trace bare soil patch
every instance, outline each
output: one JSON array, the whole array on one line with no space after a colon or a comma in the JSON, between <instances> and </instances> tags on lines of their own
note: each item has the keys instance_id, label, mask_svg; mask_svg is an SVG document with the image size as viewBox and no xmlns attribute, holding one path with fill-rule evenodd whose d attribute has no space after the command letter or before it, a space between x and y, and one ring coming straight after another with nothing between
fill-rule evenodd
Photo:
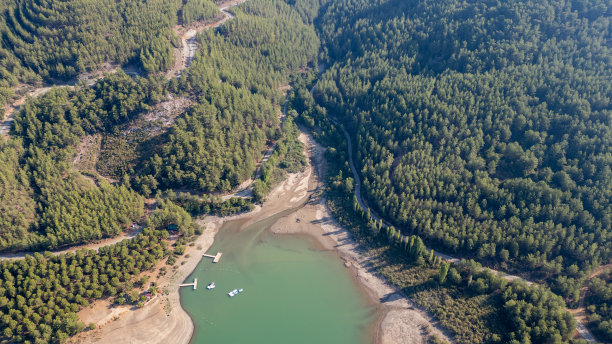
<instances>
[{"instance_id":1,"label":"bare soil patch","mask_svg":"<svg viewBox=\"0 0 612 344\"><path fill-rule=\"evenodd\" d=\"M78 170L83 171L95 172L95 166L97 162L101 147L102 136L99 133L94 135L87 135L82 137L75 151L75 155L73 161L73 167Z\"/></svg>"},{"instance_id":2,"label":"bare soil patch","mask_svg":"<svg viewBox=\"0 0 612 344\"><path fill-rule=\"evenodd\" d=\"M148 112L142 114L132 121L122 126L118 133L103 137L99 157L95 168L101 175L118 178L132 169L136 169L139 163L147 161L149 156L153 155L159 144L163 140L163 136L174 123L177 117L184 113L193 102L190 98L184 97L175 98L171 95L167 95L167 100L158 104Z\"/></svg>"}]
</instances>

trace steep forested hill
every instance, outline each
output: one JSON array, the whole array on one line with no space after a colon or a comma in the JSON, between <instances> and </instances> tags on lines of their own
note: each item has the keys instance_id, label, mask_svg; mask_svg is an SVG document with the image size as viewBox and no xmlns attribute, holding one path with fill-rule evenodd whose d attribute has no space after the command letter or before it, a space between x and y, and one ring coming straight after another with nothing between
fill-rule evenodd
<instances>
[{"instance_id":1,"label":"steep forested hill","mask_svg":"<svg viewBox=\"0 0 612 344\"><path fill-rule=\"evenodd\" d=\"M10 87L20 82L32 83L40 80L51 81L72 79L79 73L98 68L103 62L125 63L129 61L139 62L141 48L160 49L156 38L165 37L164 44L169 45L170 30L177 22L177 12L181 4L181 0L135 0L125 1L103 0L5 0L0 6L0 106L5 101L6 95L11 93Z\"/></svg>"},{"instance_id":2,"label":"steep forested hill","mask_svg":"<svg viewBox=\"0 0 612 344\"><path fill-rule=\"evenodd\" d=\"M180 78L168 80L164 76L131 77L121 71L107 75L92 86L58 87L35 99L27 99L25 105L15 114L10 136L0 138L0 235L0 251L51 249L117 235L133 221L142 219L145 195L175 187L190 191L228 190L253 174L256 161L271 142L280 141L264 169L264 175L282 163L300 165L302 146L293 144L298 134L290 119L279 127L280 86L286 83L290 73L316 59L319 43L307 12L281 1L251 0L239 9L234 9L236 17L224 27L204 32L198 39L199 51L192 65ZM184 251L187 238L194 233L195 225L188 213L173 202L176 198L160 196L144 230L135 238L94 251L85 249L57 256L36 254L23 260L0 260L0 342L61 343L85 328L75 313L93 301L111 296L117 303L136 304L145 298L135 290L145 286L140 274L166 256L171 266ZM41 1L31 4L38 9L43 4L59 7L45 12L45 17L63 17L44 27L57 37L25 44L23 51L12 47L0 52L0 58L11 80L0 79L6 91L24 79L16 73L20 71L36 80L40 77L64 78L112 58L155 57L155 48L165 49L163 34L150 39L142 35L152 26L162 28L168 25L158 17L167 11L162 6L174 6L174 1ZM127 55L114 55L113 45L99 31L90 39L78 38L71 44L69 40L95 21L90 10L106 6L130 7L134 13L134 37L140 37ZM96 170L98 155L110 151L126 162L105 170L113 173L102 177ZM99 51L110 54L93 56L97 50L91 50L92 66L77 64L84 59L76 47L94 41L104 46ZM205 20L212 12L198 9L198 5L208 6L206 1L186 1L195 7L182 12L183 20ZM36 67L23 61L37 51L50 58L65 48L70 53L63 62L42 59ZM173 253L167 246L168 224L178 224L181 236ZM75 157L90 155L89 170L81 170L75 163ZM180 194L202 209L218 205ZM16 6L2 2L0 10L16 12ZM241 199L228 205L241 209L249 209ZM174 109L159 116L161 103ZM66 17L73 10L88 19ZM137 42L147 42L153 49L139 47ZM146 8L159 13L147 17ZM135 133L146 133L132 142ZM61 66L71 73L60 75ZM122 149L131 150L127 160ZM122 26L119 34L130 27ZM92 7L80 8L86 2Z\"/></svg>"},{"instance_id":3,"label":"steep forested hill","mask_svg":"<svg viewBox=\"0 0 612 344\"><path fill-rule=\"evenodd\" d=\"M330 2L318 25L330 67L315 90L315 97L328 107L329 113L345 122L357 142L357 159L369 203L404 232L420 234L431 244L445 251L471 256L504 268L531 271L531 276L550 280L556 291L568 296L578 291L575 281L590 268L610 261L612 254L612 116L611 5L606 1L364 1Z\"/></svg>"},{"instance_id":4,"label":"steep forested hill","mask_svg":"<svg viewBox=\"0 0 612 344\"><path fill-rule=\"evenodd\" d=\"M158 99L161 90L155 81L142 79L138 83L122 73L110 75L92 88L80 87L75 90L64 88L55 89L39 99L29 101L15 119L13 134L16 138L0 143L3 165L0 171L0 178L4 181L0 189L0 203L3 210L0 214L0 250L52 249L65 244L74 244L116 235L125 230L130 223L143 215L143 198L125 185L112 185L103 180L93 183L72 168L72 158L76 144L83 135L105 131L130 119Z\"/></svg>"},{"instance_id":5,"label":"steep forested hill","mask_svg":"<svg viewBox=\"0 0 612 344\"><path fill-rule=\"evenodd\" d=\"M161 145L160 152L149 160L136 184L154 190L153 184L163 188L186 188L201 191L229 191L254 174L256 161L261 157L266 143L278 138L279 109L272 105L280 103L282 95L278 89L281 84L286 83L289 72L306 65L316 57L319 43L312 26L305 24L296 10L284 2L277 1L249 1L234 9L235 18L227 22L217 31L204 31L199 38L203 48L177 85L178 91L193 95L197 100L197 104L178 120L171 129L167 138Z\"/></svg>"},{"instance_id":6,"label":"steep forested hill","mask_svg":"<svg viewBox=\"0 0 612 344\"><path fill-rule=\"evenodd\" d=\"M158 190L173 188L201 192L228 191L253 175L257 161L270 143L281 136L278 104L283 96L278 87L285 83L290 72L306 65L316 58L319 43L313 28L294 8L281 1L259 1L253 0L234 10L236 17L217 30L205 30L199 38L200 49L192 65L181 78L168 81L162 77L133 79L121 72L107 75L93 86L79 85L73 89L65 87L52 90L41 98L28 100L21 111L16 113L10 141L0 144L5 163L0 170L1 178L6 181L0 188L3 212L0 216L0 250L45 249L117 235L127 224L143 215L143 195L148 197ZM168 124L144 131L141 125L156 126L155 114L146 116L161 101L167 98L182 99L192 105L172 115ZM99 178L95 186L75 168L73 161L76 155L92 155L102 175L123 182L112 186ZM101 158L80 143L100 137ZM164 36L154 38L151 44L162 41ZM97 175L97 171L89 169L88 174Z\"/></svg>"}]
</instances>

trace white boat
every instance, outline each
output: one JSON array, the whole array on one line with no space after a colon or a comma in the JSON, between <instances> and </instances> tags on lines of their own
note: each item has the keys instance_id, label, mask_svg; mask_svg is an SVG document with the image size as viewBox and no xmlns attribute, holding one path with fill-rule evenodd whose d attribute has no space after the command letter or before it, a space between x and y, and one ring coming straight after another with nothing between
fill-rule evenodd
<instances>
[{"instance_id":1,"label":"white boat","mask_svg":"<svg viewBox=\"0 0 612 344\"><path fill-rule=\"evenodd\" d=\"M241 289L238 290L238 293L244 292L243 291L242 287Z\"/></svg>"},{"instance_id":2,"label":"white boat","mask_svg":"<svg viewBox=\"0 0 612 344\"><path fill-rule=\"evenodd\" d=\"M227 294L231 297L232 297L238 294L239 291L236 289L235 289L231 291Z\"/></svg>"},{"instance_id":3,"label":"white boat","mask_svg":"<svg viewBox=\"0 0 612 344\"><path fill-rule=\"evenodd\" d=\"M208 285L207 286L206 288L210 290L215 288L215 284L214 281L212 282Z\"/></svg>"}]
</instances>

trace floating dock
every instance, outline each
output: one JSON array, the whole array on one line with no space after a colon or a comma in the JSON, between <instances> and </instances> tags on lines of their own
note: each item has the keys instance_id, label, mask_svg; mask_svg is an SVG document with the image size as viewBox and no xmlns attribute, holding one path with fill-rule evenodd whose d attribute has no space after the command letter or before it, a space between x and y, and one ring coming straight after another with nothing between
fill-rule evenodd
<instances>
[{"instance_id":1,"label":"floating dock","mask_svg":"<svg viewBox=\"0 0 612 344\"><path fill-rule=\"evenodd\" d=\"M203 257L213 258L213 263L218 263L222 255L222 252L217 252L217 254L216 255L204 254L203 253Z\"/></svg>"},{"instance_id":2,"label":"floating dock","mask_svg":"<svg viewBox=\"0 0 612 344\"><path fill-rule=\"evenodd\" d=\"M195 278L193 283L180 284L179 287L184 287L193 286L193 290L197 290L197 280L198 282L197 278Z\"/></svg>"}]
</instances>

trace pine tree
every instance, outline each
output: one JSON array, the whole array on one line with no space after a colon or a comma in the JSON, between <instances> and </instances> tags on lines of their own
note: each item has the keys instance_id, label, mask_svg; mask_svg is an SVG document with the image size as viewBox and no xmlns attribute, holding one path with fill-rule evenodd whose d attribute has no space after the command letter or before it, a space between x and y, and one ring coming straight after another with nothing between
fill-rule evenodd
<instances>
[{"instance_id":1,"label":"pine tree","mask_svg":"<svg viewBox=\"0 0 612 344\"><path fill-rule=\"evenodd\" d=\"M446 281L448 270L449 272L449 267L450 265L446 262L442 262L440 266L440 270L439 272L438 279L440 283L444 283Z\"/></svg>"}]
</instances>

